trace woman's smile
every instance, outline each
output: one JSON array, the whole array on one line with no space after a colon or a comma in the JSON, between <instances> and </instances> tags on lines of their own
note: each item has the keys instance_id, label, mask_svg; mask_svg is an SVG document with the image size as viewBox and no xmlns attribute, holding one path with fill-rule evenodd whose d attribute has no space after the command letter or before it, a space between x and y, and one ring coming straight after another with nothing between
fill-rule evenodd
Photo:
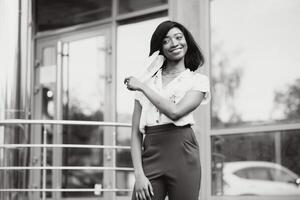
<instances>
[{"instance_id":1,"label":"woman's smile","mask_svg":"<svg viewBox=\"0 0 300 200\"><path fill-rule=\"evenodd\" d=\"M175 61L181 60L185 55L187 51L187 43L185 38L184 35L181 30L176 27L175 27L171 29L170 29L163 41L162 49L164 54L167 59Z\"/></svg>"},{"instance_id":2,"label":"woman's smile","mask_svg":"<svg viewBox=\"0 0 300 200\"><path fill-rule=\"evenodd\" d=\"M169 52L176 53L180 53L182 49L182 47L177 47L179 48L174 48L169 50Z\"/></svg>"}]
</instances>

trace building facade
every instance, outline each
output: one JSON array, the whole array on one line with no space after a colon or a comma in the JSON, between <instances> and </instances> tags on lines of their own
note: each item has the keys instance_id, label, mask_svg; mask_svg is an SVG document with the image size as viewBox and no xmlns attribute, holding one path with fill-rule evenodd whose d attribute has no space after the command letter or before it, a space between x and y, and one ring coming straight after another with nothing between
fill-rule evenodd
<instances>
[{"instance_id":1,"label":"building facade","mask_svg":"<svg viewBox=\"0 0 300 200\"><path fill-rule=\"evenodd\" d=\"M150 37L158 24L165 20L174 20L183 24L191 31L205 56L206 62L198 71L210 77L212 98L210 103L199 107L195 112L196 123L193 127L200 146L202 173L200 199L226 200L231 199L242 200L299 199L300 195L300 90L300 55L300 2L296 0L210 0L82 0L0 0L0 54L1 58L0 91L0 200L27 199L34 200L41 199L65 200L88 199L130 199L134 179L130 154L130 126L134 95L124 87L123 80L126 76L135 75L142 71L149 62Z\"/></svg>"}]
</instances>

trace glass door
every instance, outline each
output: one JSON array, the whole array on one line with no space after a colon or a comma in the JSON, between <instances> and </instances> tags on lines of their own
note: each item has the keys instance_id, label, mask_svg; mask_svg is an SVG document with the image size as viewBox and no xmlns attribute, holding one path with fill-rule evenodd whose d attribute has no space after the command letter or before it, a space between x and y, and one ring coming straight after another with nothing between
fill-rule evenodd
<instances>
[{"instance_id":1,"label":"glass door","mask_svg":"<svg viewBox=\"0 0 300 200\"><path fill-rule=\"evenodd\" d=\"M111 121L112 93L111 66L110 68L111 54L110 29L95 29L87 30L45 39L38 40L36 49L37 65L35 68L35 88L36 88L34 108L34 119L40 119L71 120L90 121ZM52 148L47 148L47 166L57 166L70 167L67 169L59 169L47 170L46 183L47 188L77 189L77 191L60 192L48 192L46 197L56 199L70 198L91 199L96 197L93 192L80 192L81 189L90 189L94 188L96 184L107 188L111 181L112 172L105 172L88 167L107 166L112 165L112 160L108 155L112 154L101 148L68 148L54 147ZM47 134L47 144L99 145L103 145L108 141L107 137L111 137L109 128L98 126L90 126L84 125L67 125L59 126L57 125L37 127L33 130L36 132L46 130ZM42 177L40 173L34 172L35 183L42 182ZM40 143L44 140L41 133L39 137L35 137L35 143ZM97 199L102 198L107 199L104 192L97 197ZM34 153L37 157L41 157L39 150L35 150ZM82 169L69 169L73 167L82 167Z\"/></svg>"}]
</instances>

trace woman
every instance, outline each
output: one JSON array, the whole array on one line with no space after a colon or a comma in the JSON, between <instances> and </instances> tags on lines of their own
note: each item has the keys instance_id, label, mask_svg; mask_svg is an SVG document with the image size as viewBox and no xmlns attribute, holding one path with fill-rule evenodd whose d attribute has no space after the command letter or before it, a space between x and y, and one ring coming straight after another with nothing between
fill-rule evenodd
<instances>
[{"instance_id":1,"label":"woman","mask_svg":"<svg viewBox=\"0 0 300 200\"><path fill-rule=\"evenodd\" d=\"M156 51L165 58L163 65L149 80L142 82L134 77L125 78L124 82L129 90L137 91L132 121L131 151L136 181L133 193L132 199L137 200L151 199L156 200L164 200L167 194L170 200L198 200L200 185L201 173L198 144L191 126L194 122L192 111L196 109L204 99L205 103L209 100L209 82L206 76L194 72L199 66L203 65L204 60L203 56L189 31L182 25L176 22L170 21L165 21L160 24L152 35L150 49L150 56Z\"/></svg>"}]
</instances>

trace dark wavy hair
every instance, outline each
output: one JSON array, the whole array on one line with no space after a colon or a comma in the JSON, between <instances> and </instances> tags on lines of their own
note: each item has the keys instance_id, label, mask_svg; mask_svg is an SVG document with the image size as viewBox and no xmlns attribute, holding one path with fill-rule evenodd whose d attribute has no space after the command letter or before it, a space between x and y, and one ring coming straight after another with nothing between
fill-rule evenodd
<instances>
[{"instance_id":1,"label":"dark wavy hair","mask_svg":"<svg viewBox=\"0 0 300 200\"><path fill-rule=\"evenodd\" d=\"M158 25L151 38L150 47L150 51L149 56L150 56L155 52L159 50L159 54L163 55L162 47L163 41L163 40L166 36L169 30L175 27L181 30L183 33L187 43L187 51L184 60L185 67L191 69L189 70L194 71L204 64L204 57L199 48L191 33L181 24L177 22L171 21L164 21ZM163 66L163 68L166 64L166 61Z\"/></svg>"}]
</instances>

